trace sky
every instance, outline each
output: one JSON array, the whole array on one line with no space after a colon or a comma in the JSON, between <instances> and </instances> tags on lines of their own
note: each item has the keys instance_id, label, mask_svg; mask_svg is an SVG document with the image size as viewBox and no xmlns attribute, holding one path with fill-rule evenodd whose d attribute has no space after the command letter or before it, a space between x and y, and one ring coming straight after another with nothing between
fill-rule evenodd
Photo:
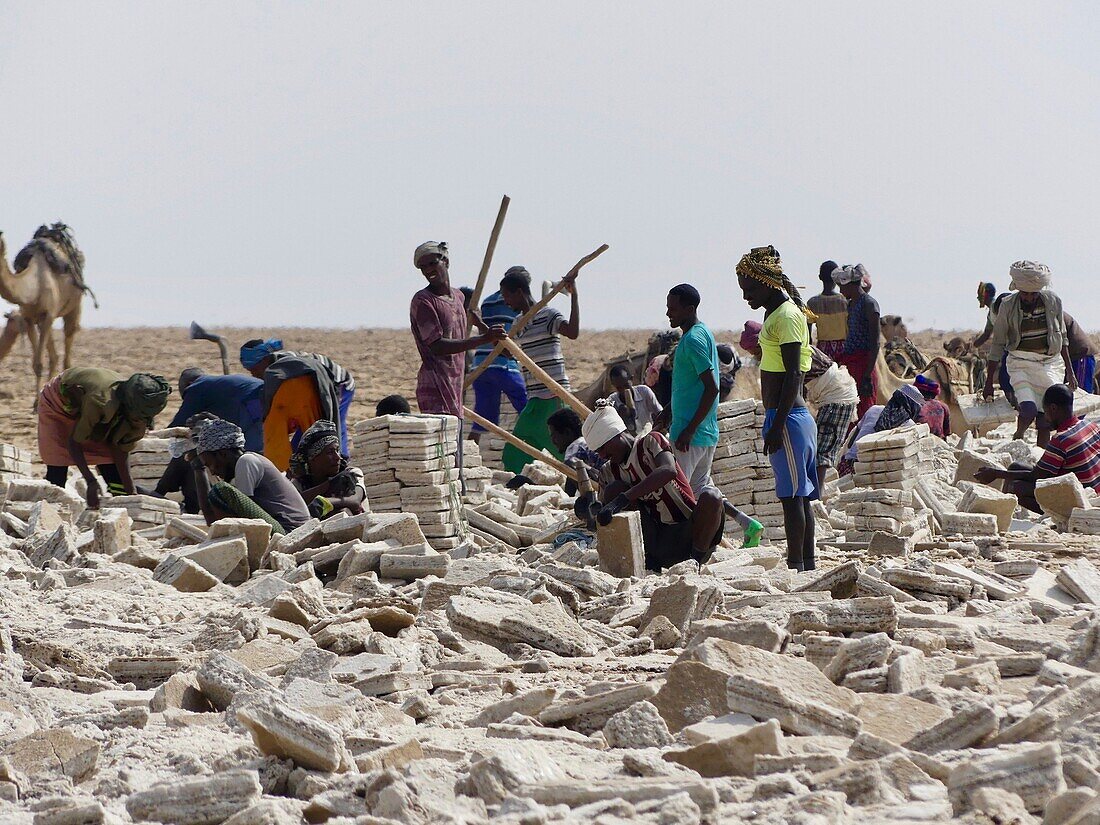
<instances>
[{"instance_id":1,"label":"sky","mask_svg":"<svg viewBox=\"0 0 1100 825\"><path fill-rule=\"evenodd\" d=\"M1048 263L1067 309L1092 331L1100 331L1100 292L1094 244L1100 225L1100 65L1094 4L993 2L855 3L464 2L0 2L6 44L0 51L0 223L11 258L39 224L60 219L73 227L102 309L85 308L84 325L407 327L409 299L424 282L410 260L417 243L447 240L454 286L474 283L502 194L512 199L488 281L493 285L510 265L524 264L538 280L556 278L603 242L611 248L579 277L582 327L661 328L667 288L687 280L702 292L701 316L716 328L737 328L752 315L738 291L733 267L747 249L773 243L796 284L818 291L817 268L823 259L866 265L883 312L901 314L915 327L976 328L985 320L973 300L979 279L1007 288L1009 264L1021 258Z\"/></svg>"}]
</instances>

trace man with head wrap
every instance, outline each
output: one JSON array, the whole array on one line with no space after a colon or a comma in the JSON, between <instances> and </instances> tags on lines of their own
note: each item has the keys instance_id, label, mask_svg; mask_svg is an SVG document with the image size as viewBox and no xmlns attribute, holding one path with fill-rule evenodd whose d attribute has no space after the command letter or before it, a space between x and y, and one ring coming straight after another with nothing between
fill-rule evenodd
<instances>
[{"instance_id":1,"label":"man with head wrap","mask_svg":"<svg viewBox=\"0 0 1100 825\"><path fill-rule=\"evenodd\" d=\"M1042 264L1030 261L1018 261L1011 266L1010 271L1014 293L1004 298L998 311L992 334L984 395L987 400L993 398L993 381L1003 356L1017 404L1018 416L1015 438L1020 439L1033 422L1036 426L1038 447L1046 446L1050 436L1050 424L1037 408L1047 388L1064 381L1073 391L1078 387L1070 358L1062 301L1050 288L1051 276L1049 268Z\"/></svg>"},{"instance_id":2,"label":"man with head wrap","mask_svg":"<svg viewBox=\"0 0 1100 825\"><path fill-rule=\"evenodd\" d=\"M220 419L202 421L193 433L197 444L195 457L190 459L201 509L208 524L227 517L258 518L268 522L276 533L287 533L309 520L310 514L300 493L269 459L257 453L245 451L244 433L236 424ZM222 480L212 485L207 475L208 471Z\"/></svg>"},{"instance_id":3,"label":"man with head wrap","mask_svg":"<svg viewBox=\"0 0 1100 825\"><path fill-rule=\"evenodd\" d=\"M323 420L314 423L304 434L291 459L289 477L308 505L310 512L314 517L325 519L339 513L362 514L366 495L363 472L358 468L349 466L348 460L340 455L338 429L332 422Z\"/></svg>"},{"instance_id":4,"label":"man with head wrap","mask_svg":"<svg viewBox=\"0 0 1100 825\"><path fill-rule=\"evenodd\" d=\"M516 359L506 351L492 361L489 365L473 382L475 401L474 409L482 418L499 425L501 400L503 394L518 414L525 408L528 398L525 382ZM481 307L481 320L491 327L500 326L507 332L520 313L506 303L499 289L483 300ZM487 359L493 348L493 344L486 342L475 349L470 369L476 369ZM505 278L514 277L525 278L530 285L530 275L523 266L513 266L505 272ZM476 422L471 429L471 439L478 441L484 429Z\"/></svg>"},{"instance_id":5,"label":"man with head wrap","mask_svg":"<svg viewBox=\"0 0 1100 825\"><path fill-rule=\"evenodd\" d=\"M931 433L943 439L947 438L951 433L950 409L938 399L941 389L939 383L922 375L917 375L914 384L921 394L924 400L919 414L918 422L927 424Z\"/></svg>"},{"instance_id":6,"label":"man with head wrap","mask_svg":"<svg viewBox=\"0 0 1100 825\"><path fill-rule=\"evenodd\" d=\"M834 271L840 267L836 262L830 260L822 263L819 269L819 279L822 284L822 292L809 298L806 303L817 319L810 325L811 334L816 326L817 334L816 347L832 359L842 352L847 333L848 301L836 291L836 284L832 276Z\"/></svg>"},{"instance_id":7,"label":"man with head wrap","mask_svg":"<svg viewBox=\"0 0 1100 825\"><path fill-rule=\"evenodd\" d=\"M601 525L609 524L614 514L630 509L640 511L647 569L658 571L689 559L705 564L722 538L725 517L722 498L716 487L709 487L696 495L692 490L687 476L675 459L670 441L662 434L654 430L640 437L629 435L625 424L608 401L601 398L583 424L582 434L590 449L594 450L605 463L600 471L601 496L597 519Z\"/></svg>"},{"instance_id":8,"label":"man with head wrap","mask_svg":"<svg viewBox=\"0 0 1100 825\"><path fill-rule=\"evenodd\" d=\"M136 489L129 471L129 454L152 425L154 417L165 408L171 388L161 376L139 373L126 378L110 370L98 368L70 368L48 382L41 392L38 407L38 441L41 460L47 465L46 479L58 486L65 486L69 466L76 465L87 483L86 499L89 508L96 509L99 503L99 483L89 466L94 463L113 494L134 494Z\"/></svg>"},{"instance_id":9,"label":"man with head wrap","mask_svg":"<svg viewBox=\"0 0 1100 825\"><path fill-rule=\"evenodd\" d=\"M848 302L847 333L842 349L835 357L836 361L846 367L856 381L860 399L857 414L861 416L875 403L878 387L876 368L880 346L880 309L877 301L868 294L869 276L863 264L841 266L833 271L832 278Z\"/></svg>"},{"instance_id":10,"label":"man with head wrap","mask_svg":"<svg viewBox=\"0 0 1100 825\"><path fill-rule=\"evenodd\" d=\"M494 344L506 336L503 326L486 327L475 312L468 317L482 331L480 335L467 337L468 316L461 292L451 286L449 278L449 252L446 242L426 242L417 247L413 256L414 265L426 279L428 285L414 294L410 307L410 321L413 337L422 362L417 378L416 397L420 412L463 417L463 396L464 353L487 343Z\"/></svg>"},{"instance_id":11,"label":"man with head wrap","mask_svg":"<svg viewBox=\"0 0 1100 825\"><path fill-rule=\"evenodd\" d=\"M763 447L770 460L776 483L776 494L782 506L787 544L788 567L801 571L815 569L815 523L810 503L820 498L817 458L817 431L815 422L802 396L803 380L813 364L807 320L813 315L804 305L797 289L783 271L779 253L771 246L753 249L741 258L736 268L738 283L749 307L766 310L759 334L761 395L765 410Z\"/></svg>"},{"instance_id":12,"label":"man with head wrap","mask_svg":"<svg viewBox=\"0 0 1100 825\"><path fill-rule=\"evenodd\" d=\"M278 466L283 467L289 455L283 444L283 427L292 436L294 445L305 430L316 420L316 409L325 414L324 391L317 381L317 376L323 374L326 384L331 383L337 396L338 418L331 418L339 423L340 451L345 458L350 455L348 438L347 415L355 394L355 381L350 372L325 354L285 350L281 339L271 338L266 340L254 339L247 342L240 349L240 361L254 378L261 379L267 384L282 380L278 370L269 372L272 366L287 358L314 365L314 379L301 375L265 389L272 402L265 405L265 436L277 442L275 451L268 454ZM244 424L240 424L246 431L246 438L250 435Z\"/></svg>"}]
</instances>

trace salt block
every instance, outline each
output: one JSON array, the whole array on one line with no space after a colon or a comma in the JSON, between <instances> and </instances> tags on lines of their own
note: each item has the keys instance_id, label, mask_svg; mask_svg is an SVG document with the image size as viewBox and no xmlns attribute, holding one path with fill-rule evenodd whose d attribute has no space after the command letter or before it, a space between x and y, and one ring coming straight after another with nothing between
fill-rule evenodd
<instances>
[{"instance_id":1,"label":"salt block","mask_svg":"<svg viewBox=\"0 0 1100 825\"><path fill-rule=\"evenodd\" d=\"M968 489L959 505L959 511L967 513L982 513L995 515L997 519L998 532L1007 532L1011 527L1012 519L1018 505L1018 501L1015 495L998 492L982 485L975 484Z\"/></svg>"},{"instance_id":2,"label":"salt block","mask_svg":"<svg viewBox=\"0 0 1100 825\"><path fill-rule=\"evenodd\" d=\"M958 464L954 480L954 484L964 481L976 483L975 474L979 469L988 468L1003 470L1004 466L990 457L970 450L963 450L958 453Z\"/></svg>"},{"instance_id":3,"label":"salt block","mask_svg":"<svg viewBox=\"0 0 1100 825\"><path fill-rule=\"evenodd\" d=\"M247 554L249 570L254 571L260 568L261 561L267 550L272 531L270 524L261 519L233 518L226 518L215 522L209 527L209 535L210 539L238 536L244 537L247 547Z\"/></svg>"},{"instance_id":4,"label":"salt block","mask_svg":"<svg viewBox=\"0 0 1100 825\"><path fill-rule=\"evenodd\" d=\"M1069 519L1068 527L1071 532L1089 535L1100 535L1100 508L1085 509L1079 508L1074 508Z\"/></svg>"},{"instance_id":5,"label":"salt block","mask_svg":"<svg viewBox=\"0 0 1100 825\"><path fill-rule=\"evenodd\" d=\"M1096 605L1100 605L1100 572L1088 559L1080 558L1064 566L1057 572L1056 581L1059 586L1080 602Z\"/></svg>"},{"instance_id":6,"label":"salt block","mask_svg":"<svg viewBox=\"0 0 1100 825\"><path fill-rule=\"evenodd\" d=\"M101 512L100 516L93 526L94 539L93 546L93 552L104 554L112 556L130 547L131 543L131 529L132 521L128 513L124 510L107 510Z\"/></svg>"},{"instance_id":7,"label":"salt block","mask_svg":"<svg viewBox=\"0 0 1100 825\"><path fill-rule=\"evenodd\" d=\"M1035 487L1035 496L1044 513L1062 523L1067 523L1073 510L1077 508L1087 509L1090 505L1083 486L1075 474L1067 474L1052 478L1037 480Z\"/></svg>"},{"instance_id":8,"label":"salt block","mask_svg":"<svg viewBox=\"0 0 1100 825\"><path fill-rule=\"evenodd\" d=\"M880 556L907 557L911 549L911 540L907 537L880 531L875 531L867 548L868 556Z\"/></svg>"},{"instance_id":9,"label":"salt block","mask_svg":"<svg viewBox=\"0 0 1100 825\"><path fill-rule=\"evenodd\" d=\"M169 553L164 558L154 570L153 577L156 581L170 585L183 592L206 592L218 584L219 580L194 561Z\"/></svg>"},{"instance_id":10,"label":"salt block","mask_svg":"<svg viewBox=\"0 0 1100 825\"><path fill-rule=\"evenodd\" d=\"M635 577L640 578L645 577L645 562L644 545L641 526L641 514L635 510L614 515L609 525L597 527L597 551L599 555L601 569L614 576L621 578Z\"/></svg>"},{"instance_id":11,"label":"salt block","mask_svg":"<svg viewBox=\"0 0 1100 825\"><path fill-rule=\"evenodd\" d=\"M221 539L214 539L204 544L185 550L179 554L181 558L192 561L220 580L232 584L242 583L248 578L249 572L247 545L245 538L239 536Z\"/></svg>"},{"instance_id":12,"label":"salt block","mask_svg":"<svg viewBox=\"0 0 1100 825\"><path fill-rule=\"evenodd\" d=\"M944 535L961 535L966 537L981 536L993 536L998 534L998 524L996 515L980 513L949 513L940 518L941 530Z\"/></svg>"},{"instance_id":13,"label":"salt block","mask_svg":"<svg viewBox=\"0 0 1100 825\"><path fill-rule=\"evenodd\" d=\"M704 777L737 776L752 776L756 757L762 754L781 755L782 733L777 719L769 719L725 738L704 741L685 749L666 752L662 757L667 761L678 763L694 770Z\"/></svg>"},{"instance_id":14,"label":"salt block","mask_svg":"<svg viewBox=\"0 0 1100 825\"><path fill-rule=\"evenodd\" d=\"M363 537L364 541L369 543L394 538L403 546L421 544L425 542L425 535L421 529L417 517L413 514L402 514L375 515L373 524L366 531Z\"/></svg>"}]
</instances>

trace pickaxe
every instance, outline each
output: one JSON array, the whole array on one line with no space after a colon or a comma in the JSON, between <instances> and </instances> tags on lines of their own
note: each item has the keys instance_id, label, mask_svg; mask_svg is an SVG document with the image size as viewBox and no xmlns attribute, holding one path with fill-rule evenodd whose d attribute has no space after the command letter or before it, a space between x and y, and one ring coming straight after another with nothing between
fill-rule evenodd
<instances>
[{"instance_id":1,"label":"pickaxe","mask_svg":"<svg viewBox=\"0 0 1100 825\"><path fill-rule=\"evenodd\" d=\"M222 336L205 331L203 327L196 322L192 321L190 327L189 336L191 340L208 340L217 343L219 348L223 371L223 375L229 375L230 371L228 361L228 350L225 340Z\"/></svg>"}]
</instances>

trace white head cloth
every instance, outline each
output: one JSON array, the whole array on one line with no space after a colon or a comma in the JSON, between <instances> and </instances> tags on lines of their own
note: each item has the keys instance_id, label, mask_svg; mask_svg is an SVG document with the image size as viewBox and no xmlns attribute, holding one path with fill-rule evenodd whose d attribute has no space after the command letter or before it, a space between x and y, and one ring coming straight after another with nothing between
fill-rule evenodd
<instances>
[{"instance_id":1,"label":"white head cloth","mask_svg":"<svg viewBox=\"0 0 1100 825\"><path fill-rule=\"evenodd\" d=\"M582 424L582 433L589 448L593 450L598 450L618 435L625 432L627 428L623 420L620 416L606 399L602 399L596 402L595 408Z\"/></svg>"},{"instance_id":2,"label":"white head cloth","mask_svg":"<svg viewBox=\"0 0 1100 825\"><path fill-rule=\"evenodd\" d=\"M1014 290L1029 292L1037 292L1049 286L1051 282L1051 271L1045 264L1025 260L1013 263L1010 268L1011 283L1010 288Z\"/></svg>"},{"instance_id":3,"label":"white head cloth","mask_svg":"<svg viewBox=\"0 0 1100 825\"><path fill-rule=\"evenodd\" d=\"M865 267L861 264L840 266L833 270L832 275L833 281L839 286L859 282L861 283L867 274Z\"/></svg>"}]
</instances>

